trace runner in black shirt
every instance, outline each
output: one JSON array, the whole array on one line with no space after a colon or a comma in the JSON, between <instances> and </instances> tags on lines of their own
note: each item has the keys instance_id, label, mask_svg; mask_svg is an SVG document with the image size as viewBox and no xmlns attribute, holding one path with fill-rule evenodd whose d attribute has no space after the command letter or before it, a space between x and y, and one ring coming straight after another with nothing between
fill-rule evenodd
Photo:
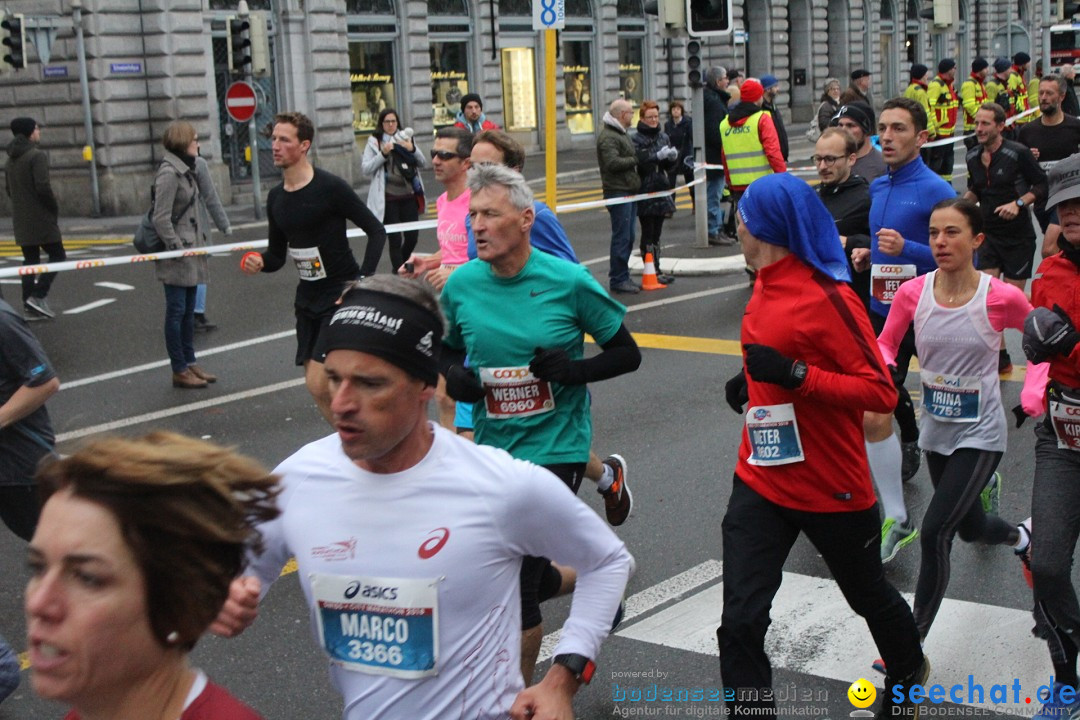
<instances>
[{"instance_id":1,"label":"runner in black shirt","mask_svg":"<svg viewBox=\"0 0 1080 720\"><path fill-rule=\"evenodd\" d=\"M311 121L299 112L276 115L273 133L274 164L283 169L283 183L269 191L267 203L269 246L265 253L247 253L241 268L248 274L277 271L290 259L295 263L300 279L295 298L297 341L296 365L304 365L307 386L324 416L330 422L330 397L317 343L321 328L325 326L346 283L363 276L374 274L385 244L384 227L345 181L330 173L313 167L306 156L315 133ZM358 267L346 235L346 218L367 233L368 239L363 265Z\"/></svg>"}]
</instances>

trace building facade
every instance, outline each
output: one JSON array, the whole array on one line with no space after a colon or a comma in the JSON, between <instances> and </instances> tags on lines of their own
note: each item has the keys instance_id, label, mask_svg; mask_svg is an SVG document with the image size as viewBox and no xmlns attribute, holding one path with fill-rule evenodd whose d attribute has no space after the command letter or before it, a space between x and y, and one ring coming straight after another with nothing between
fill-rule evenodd
<instances>
[{"instance_id":1,"label":"building facade","mask_svg":"<svg viewBox=\"0 0 1080 720\"><path fill-rule=\"evenodd\" d=\"M253 80L258 99L257 128L264 129L280 109L301 110L316 122L313 158L320 166L362 185L358 160L380 110L390 107L422 138L455 121L464 93L480 93L486 115L531 148L544 148L543 91L544 43L531 24L531 0L248 0L249 9L266 11L271 60L269 73ZM180 119L194 123L225 199L250 180L252 161L258 161L264 191L278 181L267 137L257 132L257 152L249 154L248 125L231 122L225 110L225 91L234 80L227 63L227 19L236 12L237 0L83 0L83 28L100 203L105 215L137 214L147 208L153 175L162 156L161 137L168 123ZM780 105L790 121L805 121L815 112L826 77L846 79L854 68L872 70L872 95L876 103L903 91L911 62L934 66L941 57L955 57L964 77L973 57L1042 52L1040 5L1032 0L959 0L959 20L952 32L936 34L928 21L919 19L921 0L734 0L734 34L704 41L704 63L742 69L750 77L772 72L781 81ZM642 0L565 0L566 22L557 42L557 129L559 149L591 148L607 105L620 95L635 103L688 98L685 39L661 37L655 17L644 15ZM54 185L65 215L88 215L93 209L76 41L70 0L7 0L0 8L32 18L55 18L58 31L45 63L40 49L27 43L28 68L0 76L0 126L21 115L34 116L45 128L42 145L50 153ZM10 214L9 199L2 197L0 212Z\"/></svg>"}]
</instances>

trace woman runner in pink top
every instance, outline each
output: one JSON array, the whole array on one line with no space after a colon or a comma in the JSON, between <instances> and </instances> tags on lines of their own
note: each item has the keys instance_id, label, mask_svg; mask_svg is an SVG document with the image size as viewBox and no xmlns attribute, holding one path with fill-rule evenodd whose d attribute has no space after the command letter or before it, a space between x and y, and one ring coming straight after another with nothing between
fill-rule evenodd
<instances>
[{"instance_id":1,"label":"woman runner in pink top","mask_svg":"<svg viewBox=\"0 0 1080 720\"><path fill-rule=\"evenodd\" d=\"M950 577L950 550L956 533L965 541L1008 545L1021 554L1030 540L1026 528L1006 522L995 514L1001 484L984 494L1006 447L1006 415L1002 404L997 366L1000 336L1005 327L1020 330L1031 307L1022 290L975 270L973 256L984 240L980 211L972 202L957 198L938 202L930 218L929 241L938 269L904 283L897 292L878 344L886 362L892 365L905 330L913 323L921 370L922 407L919 447L925 452L934 492L921 526L922 558L913 607L915 622L925 640L945 593Z\"/></svg>"}]
</instances>

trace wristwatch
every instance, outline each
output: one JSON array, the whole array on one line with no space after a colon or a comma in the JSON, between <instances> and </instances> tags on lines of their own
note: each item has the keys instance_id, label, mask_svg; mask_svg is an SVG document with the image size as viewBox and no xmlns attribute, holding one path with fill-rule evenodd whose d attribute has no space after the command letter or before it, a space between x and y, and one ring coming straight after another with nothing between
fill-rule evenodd
<instances>
[{"instance_id":1,"label":"wristwatch","mask_svg":"<svg viewBox=\"0 0 1080 720\"><path fill-rule=\"evenodd\" d=\"M589 684L596 670L596 665L592 660L582 655L570 653L557 655L553 659L553 663L561 665L570 671L581 684Z\"/></svg>"},{"instance_id":2,"label":"wristwatch","mask_svg":"<svg viewBox=\"0 0 1080 720\"><path fill-rule=\"evenodd\" d=\"M808 367L806 363L798 359L792 366L791 373L792 378L795 383L795 387L799 387L805 380L808 371Z\"/></svg>"},{"instance_id":3,"label":"wristwatch","mask_svg":"<svg viewBox=\"0 0 1080 720\"><path fill-rule=\"evenodd\" d=\"M1021 208L1025 207L1026 204L1023 198L1018 198L1015 202L1018 207Z\"/></svg>"}]
</instances>

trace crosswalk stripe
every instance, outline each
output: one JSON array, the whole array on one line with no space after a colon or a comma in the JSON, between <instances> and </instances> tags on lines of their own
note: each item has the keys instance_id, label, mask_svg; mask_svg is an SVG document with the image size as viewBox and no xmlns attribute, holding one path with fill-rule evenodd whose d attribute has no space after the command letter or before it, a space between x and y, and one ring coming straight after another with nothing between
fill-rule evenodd
<instances>
[{"instance_id":1,"label":"crosswalk stripe","mask_svg":"<svg viewBox=\"0 0 1080 720\"><path fill-rule=\"evenodd\" d=\"M928 685L963 686L960 696L966 700L970 674L974 683L983 685L985 704L965 703L984 708L995 704L994 711L1031 715L1031 707L1037 705L1036 693L1040 685L1047 685L1052 672L1045 644L1031 635L1032 615L1027 611L945 598L924 647L933 667ZM784 572L782 585L774 601L766 647L774 667L850 683L863 677L880 686L882 677L874 675L869 664L880 655L864 622L850 609L833 579ZM655 614L617 630L617 636L716 657L718 653L716 631L721 622L723 580ZM989 703L992 685L1007 685L1010 703ZM1014 680L1020 680L1019 704L1012 702ZM913 595L905 593L904 598L911 604ZM1009 553L1000 549L1003 563Z\"/></svg>"}]
</instances>

